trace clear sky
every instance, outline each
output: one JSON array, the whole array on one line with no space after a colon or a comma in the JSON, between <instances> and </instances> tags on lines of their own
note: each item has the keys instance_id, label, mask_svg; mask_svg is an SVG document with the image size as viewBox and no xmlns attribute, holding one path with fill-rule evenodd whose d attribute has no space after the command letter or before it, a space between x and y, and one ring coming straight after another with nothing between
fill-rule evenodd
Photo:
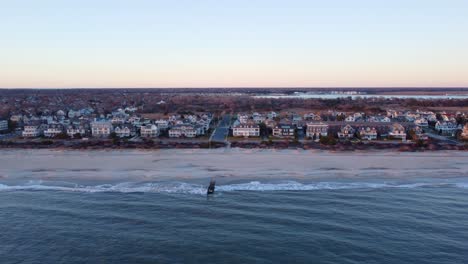
<instances>
[{"instance_id":1,"label":"clear sky","mask_svg":"<svg viewBox=\"0 0 468 264\"><path fill-rule=\"evenodd\" d=\"M229 87L321 87L354 86L358 87L381 86L468 86L468 0L211 0L129 0L125 1L113 0L0 0L0 88L29 87Z\"/></svg>"}]
</instances>

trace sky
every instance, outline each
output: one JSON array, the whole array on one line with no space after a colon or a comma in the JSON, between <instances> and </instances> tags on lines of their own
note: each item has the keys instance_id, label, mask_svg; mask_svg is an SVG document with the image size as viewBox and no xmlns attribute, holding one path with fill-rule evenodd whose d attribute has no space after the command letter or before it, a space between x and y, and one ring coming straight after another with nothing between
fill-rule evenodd
<instances>
[{"instance_id":1,"label":"sky","mask_svg":"<svg viewBox=\"0 0 468 264\"><path fill-rule=\"evenodd\" d=\"M55 0L0 0L0 88L64 88L221 87L468 87L468 0L327 0L162 0L83 0L77 1Z\"/></svg>"}]
</instances>

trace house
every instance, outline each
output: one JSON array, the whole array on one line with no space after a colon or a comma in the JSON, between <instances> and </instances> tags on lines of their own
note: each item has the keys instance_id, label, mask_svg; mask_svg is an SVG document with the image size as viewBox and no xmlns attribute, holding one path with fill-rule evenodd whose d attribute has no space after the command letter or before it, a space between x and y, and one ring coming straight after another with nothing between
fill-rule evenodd
<instances>
[{"instance_id":1,"label":"house","mask_svg":"<svg viewBox=\"0 0 468 264\"><path fill-rule=\"evenodd\" d=\"M249 119L249 116L244 114L239 114L237 118L240 123L247 123Z\"/></svg>"},{"instance_id":2,"label":"house","mask_svg":"<svg viewBox=\"0 0 468 264\"><path fill-rule=\"evenodd\" d=\"M63 133L64 129L63 125L59 124L49 124L45 130L43 132L44 136L47 137L54 137L62 133Z\"/></svg>"},{"instance_id":3,"label":"house","mask_svg":"<svg viewBox=\"0 0 468 264\"><path fill-rule=\"evenodd\" d=\"M463 139L467 140L468 138L468 123L466 124L465 125L462 130L461 137Z\"/></svg>"},{"instance_id":4,"label":"house","mask_svg":"<svg viewBox=\"0 0 468 264\"><path fill-rule=\"evenodd\" d=\"M6 120L0 120L0 132L7 131L8 129L8 121Z\"/></svg>"},{"instance_id":5,"label":"house","mask_svg":"<svg viewBox=\"0 0 468 264\"><path fill-rule=\"evenodd\" d=\"M423 118L418 118L414 120L414 124L419 127L428 127L428 123L427 119Z\"/></svg>"},{"instance_id":6,"label":"house","mask_svg":"<svg viewBox=\"0 0 468 264\"><path fill-rule=\"evenodd\" d=\"M140 133L141 137L149 138L158 137L159 133L158 127L156 125L152 124L145 124L147 125L142 125L140 128Z\"/></svg>"},{"instance_id":7,"label":"house","mask_svg":"<svg viewBox=\"0 0 468 264\"><path fill-rule=\"evenodd\" d=\"M367 128L361 127L359 130L359 135L361 139L366 140L376 140L377 138L377 131L375 127L365 127Z\"/></svg>"},{"instance_id":8,"label":"house","mask_svg":"<svg viewBox=\"0 0 468 264\"><path fill-rule=\"evenodd\" d=\"M42 133L42 132L40 124L28 124L30 125L25 125L23 130L22 132L22 136L25 137L37 137L43 134Z\"/></svg>"},{"instance_id":9,"label":"house","mask_svg":"<svg viewBox=\"0 0 468 264\"><path fill-rule=\"evenodd\" d=\"M121 138L135 136L136 133L135 130L134 126L130 124L120 124L122 125L117 125L114 129L114 131L117 137Z\"/></svg>"},{"instance_id":10,"label":"house","mask_svg":"<svg viewBox=\"0 0 468 264\"><path fill-rule=\"evenodd\" d=\"M23 120L23 116L21 115L12 115L10 118L11 121L15 122L19 122Z\"/></svg>"},{"instance_id":11,"label":"house","mask_svg":"<svg viewBox=\"0 0 468 264\"><path fill-rule=\"evenodd\" d=\"M233 130L233 136L236 137L259 137L260 135L260 128L258 124L237 124L232 128Z\"/></svg>"},{"instance_id":12,"label":"house","mask_svg":"<svg viewBox=\"0 0 468 264\"><path fill-rule=\"evenodd\" d=\"M266 117L258 113L254 113L253 115L253 119L255 123L259 124L265 121L266 119Z\"/></svg>"},{"instance_id":13,"label":"house","mask_svg":"<svg viewBox=\"0 0 468 264\"><path fill-rule=\"evenodd\" d=\"M428 135L424 133L424 132L421 127L417 126L412 130L414 131L413 138L415 140L424 140L424 141L428 140Z\"/></svg>"},{"instance_id":14,"label":"house","mask_svg":"<svg viewBox=\"0 0 468 264\"><path fill-rule=\"evenodd\" d=\"M275 126L272 131L273 136L278 137L294 137L295 133L295 129L293 125L289 124L280 124L276 126Z\"/></svg>"},{"instance_id":15,"label":"house","mask_svg":"<svg viewBox=\"0 0 468 264\"><path fill-rule=\"evenodd\" d=\"M341 127L340 131L336 134L338 134L338 138L343 139L350 139L354 137L355 131L355 130L351 125L347 124L346 126Z\"/></svg>"},{"instance_id":16,"label":"house","mask_svg":"<svg viewBox=\"0 0 468 264\"><path fill-rule=\"evenodd\" d=\"M267 115L268 120L269 119L273 119L279 116L278 115L276 112L272 111L273 112L269 112Z\"/></svg>"},{"instance_id":17,"label":"house","mask_svg":"<svg viewBox=\"0 0 468 264\"><path fill-rule=\"evenodd\" d=\"M390 126L390 130L389 131L388 136L393 139L397 139L406 140L406 133L405 129L401 124L395 123L394 124Z\"/></svg>"},{"instance_id":18,"label":"house","mask_svg":"<svg viewBox=\"0 0 468 264\"><path fill-rule=\"evenodd\" d=\"M191 138L196 137L197 133L195 126L190 124L179 124L181 125L176 125L169 129L169 137L174 138L184 137L188 137Z\"/></svg>"},{"instance_id":19,"label":"house","mask_svg":"<svg viewBox=\"0 0 468 264\"><path fill-rule=\"evenodd\" d=\"M78 135L84 136L86 134L86 130L84 125L79 125L71 124L73 125L69 125L66 130L68 136L72 137L76 137L74 136Z\"/></svg>"},{"instance_id":20,"label":"house","mask_svg":"<svg viewBox=\"0 0 468 264\"><path fill-rule=\"evenodd\" d=\"M91 123L91 128L92 136L95 137L108 137L113 131L112 123L106 120L96 120L92 122Z\"/></svg>"},{"instance_id":21,"label":"house","mask_svg":"<svg viewBox=\"0 0 468 264\"><path fill-rule=\"evenodd\" d=\"M384 117L380 119L380 122L391 122L391 119L388 117Z\"/></svg>"},{"instance_id":22,"label":"house","mask_svg":"<svg viewBox=\"0 0 468 264\"><path fill-rule=\"evenodd\" d=\"M168 129L169 125L169 122L167 120L159 119L154 122L156 126L157 126L159 130L164 130Z\"/></svg>"},{"instance_id":23,"label":"house","mask_svg":"<svg viewBox=\"0 0 468 264\"><path fill-rule=\"evenodd\" d=\"M314 137L314 136L318 137L323 136L327 136L328 134L328 124L326 124L322 122L310 122L312 123L307 123L306 134L307 137Z\"/></svg>"},{"instance_id":24,"label":"house","mask_svg":"<svg viewBox=\"0 0 468 264\"><path fill-rule=\"evenodd\" d=\"M355 120L356 120L354 115L351 115L345 118L345 122L355 122Z\"/></svg>"},{"instance_id":25,"label":"house","mask_svg":"<svg viewBox=\"0 0 468 264\"><path fill-rule=\"evenodd\" d=\"M437 121L435 125L435 129L441 134L447 136L455 136L456 131L459 129L461 129L461 126L457 125L457 123L452 121L453 122L447 121L442 121L444 122Z\"/></svg>"}]
</instances>

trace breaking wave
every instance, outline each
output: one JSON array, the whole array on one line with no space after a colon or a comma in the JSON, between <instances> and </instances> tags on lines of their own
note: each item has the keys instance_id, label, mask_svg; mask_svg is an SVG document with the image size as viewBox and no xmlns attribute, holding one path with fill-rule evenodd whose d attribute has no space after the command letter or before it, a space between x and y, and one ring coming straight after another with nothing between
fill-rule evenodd
<instances>
[{"instance_id":1,"label":"breaking wave","mask_svg":"<svg viewBox=\"0 0 468 264\"><path fill-rule=\"evenodd\" d=\"M115 184L106 184L91 186L77 185L79 184L55 185L36 181L21 185L10 185L0 184L0 191L25 191L29 190L34 191L56 191L79 192L90 192L88 193L103 192L132 193L170 193L201 194L206 194L206 185L178 182L136 183L127 182ZM383 183L361 182L332 182L302 183L294 181L288 181L273 183L264 183L257 181L253 181L245 183L220 185L216 186L216 192L254 191L302 191L325 190L358 189L400 188L448 187L468 188L468 183L464 182L458 183L436 183L432 182L422 183Z\"/></svg>"}]
</instances>

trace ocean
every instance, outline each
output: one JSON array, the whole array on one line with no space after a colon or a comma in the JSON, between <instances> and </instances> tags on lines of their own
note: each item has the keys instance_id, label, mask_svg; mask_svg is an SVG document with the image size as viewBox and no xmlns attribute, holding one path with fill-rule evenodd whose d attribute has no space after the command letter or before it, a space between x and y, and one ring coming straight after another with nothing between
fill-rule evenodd
<instances>
[{"instance_id":1,"label":"ocean","mask_svg":"<svg viewBox=\"0 0 468 264\"><path fill-rule=\"evenodd\" d=\"M0 263L468 263L468 152L443 152L409 153L388 152L336 153L318 151L217 149L212 150L114 151L91 151L7 150L0 152ZM216 193L211 196L206 196L206 188L211 177L217 180Z\"/></svg>"}]
</instances>

